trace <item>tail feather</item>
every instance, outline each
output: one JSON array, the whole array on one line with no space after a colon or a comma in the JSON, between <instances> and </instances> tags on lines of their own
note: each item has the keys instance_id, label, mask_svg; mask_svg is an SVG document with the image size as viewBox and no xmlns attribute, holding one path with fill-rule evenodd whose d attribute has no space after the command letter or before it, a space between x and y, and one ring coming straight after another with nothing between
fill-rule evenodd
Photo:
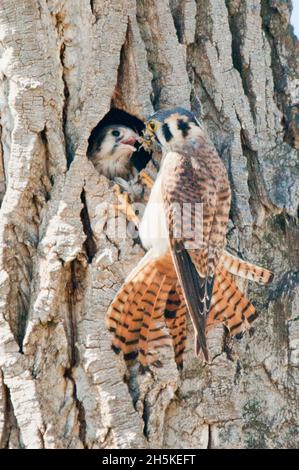
<instances>
[{"instance_id":1,"label":"tail feather","mask_svg":"<svg viewBox=\"0 0 299 470\"><path fill-rule=\"evenodd\" d=\"M149 264L147 265L142 272L137 273L136 277L132 280L124 284L111 305L108 313L107 324L109 330L115 334L112 343L113 348L118 354L121 350L126 354L125 347L128 332L136 329L134 324L141 320L142 314L139 310L139 306L142 298L146 290L147 286L143 281L144 277L150 276L151 272Z\"/></svg>"},{"instance_id":2,"label":"tail feather","mask_svg":"<svg viewBox=\"0 0 299 470\"><path fill-rule=\"evenodd\" d=\"M141 365L145 367L151 363L155 362L157 358L157 349L162 347L171 345L170 337L164 326L164 313L167 301L168 294L171 286L165 274L161 275L157 270L151 282L148 283L148 287L141 302L141 308L143 311L143 319L139 337L138 352L138 359Z\"/></svg>"},{"instance_id":3,"label":"tail feather","mask_svg":"<svg viewBox=\"0 0 299 470\"><path fill-rule=\"evenodd\" d=\"M258 266L236 257L227 251L223 251L220 260L219 265L226 269L230 273L237 276L253 281L264 284L270 283L273 279L274 276L272 272L264 268Z\"/></svg>"},{"instance_id":4,"label":"tail feather","mask_svg":"<svg viewBox=\"0 0 299 470\"><path fill-rule=\"evenodd\" d=\"M143 266L135 272L135 276L130 276L128 281L125 282L110 307L108 312L107 325L109 330L115 334L112 343L113 350L118 353L122 351L124 355L124 359L128 362L138 359L141 365L145 367L157 359L156 350L162 347L171 345L171 340L169 335L163 326L165 325L164 314L169 292L175 280L175 275L174 270L169 269L169 263L170 257L163 259L156 259L151 261ZM172 272L174 277L170 278Z\"/></svg>"},{"instance_id":5,"label":"tail feather","mask_svg":"<svg viewBox=\"0 0 299 470\"><path fill-rule=\"evenodd\" d=\"M207 320L207 331L218 323L223 322L227 328L231 336L235 336L243 334L243 333L257 317L254 306L252 305L236 285L231 275L223 268L218 268L217 271L215 285L211 304L211 308Z\"/></svg>"},{"instance_id":6,"label":"tail feather","mask_svg":"<svg viewBox=\"0 0 299 470\"><path fill-rule=\"evenodd\" d=\"M137 360L145 367L153 363L158 365L158 352L160 348L173 346L176 362L179 368L183 366L183 356L186 340L186 323L188 308L174 266L170 252L162 258L153 259L146 253L146 261L141 262L130 275L125 282L110 307L107 320L108 329L114 333L112 346L116 353L122 352L127 363ZM215 273L215 277L210 308L206 321L205 332L222 321L232 336L241 336L246 329L250 328L251 324L257 317L254 306L247 299L234 282L232 274L255 281L265 283L271 281L273 276L269 271L241 260L224 251Z\"/></svg>"},{"instance_id":7,"label":"tail feather","mask_svg":"<svg viewBox=\"0 0 299 470\"><path fill-rule=\"evenodd\" d=\"M165 321L171 336L174 350L176 365L177 363L178 368L183 368L183 354L185 349L186 339L186 329L187 307L184 300L180 287L177 282L172 288L169 294L164 314L165 316Z\"/></svg>"},{"instance_id":8,"label":"tail feather","mask_svg":"<svg viewBox=\"0 0 299 470\"><path fill-rule=\"evenodd\" d=\"M182 241L177 241L173 244L172 251L173 260L177 274L184 296L192 322L195 334L195 351L198 356L200 350L201 350L206 361L208 362L208 352L205 333L206 315L210 302L207 298L206 278L201 278L197 270L197 260L194 262L188 251L186 249Z\"/></svg>"}]
</instances>

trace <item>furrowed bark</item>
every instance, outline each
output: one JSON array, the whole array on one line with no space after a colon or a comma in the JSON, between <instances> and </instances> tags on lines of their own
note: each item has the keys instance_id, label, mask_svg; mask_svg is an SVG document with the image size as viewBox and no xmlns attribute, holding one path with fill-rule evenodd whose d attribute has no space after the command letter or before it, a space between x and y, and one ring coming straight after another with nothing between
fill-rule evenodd
<instances>
[{"instance_id":1,"label":"furrowed bark","mask_svg":"<svg viewBox=\"0 0 299 470\"><path fill-rule=\"evenodd\" d=\"M299 47L289 23L291 1L273 0L186 0L178 1L118 0L83 2L79 0L2 0L0 14L0 97L0 448L290 448L298 446L299 340L298 221L298 117ZM114 216L110 209L115 200L112 183L98 173L85 155L91 131L113 106L143 119L157 108L181 105L201 114L206 129L227 167L233 192L232 210L228 234L228 245L249 260L272 270L275 274L274 283L268 287L253 285L245 286L260 315L252 335L247 334L240 342L228 339L222 327L210 332L208 340L212 361L211 366L203 366L194 355L190 324L183 373L178 373L172 353L162 358L163 367L145 375L138 374L137 367L127 372L123 361L110 350L111 338L106 328L105 317L109 305L125 277L143 255L142 247L129 238L123 239L113 232Z\"/></svg>"}]
</instances>

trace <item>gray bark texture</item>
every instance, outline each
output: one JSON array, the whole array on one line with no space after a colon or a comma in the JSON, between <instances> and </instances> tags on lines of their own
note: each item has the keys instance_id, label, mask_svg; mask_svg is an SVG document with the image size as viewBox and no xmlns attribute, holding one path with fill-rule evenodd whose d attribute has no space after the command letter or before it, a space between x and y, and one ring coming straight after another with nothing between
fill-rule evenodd
<instances>
[{"instance_id":1,"label":"gray bark texture","mask_svg":"<svg viewBox=\"0 0 299 470\"><path fill-rule=\"evenodd\" d=\"M291 0L0 0L0 111L1 117L0 188L0 448L293 448L299 445L299 250L297 212L298 208L299 88L299 46L289 23ZM109 233L112 220L108 204L116 202L112 183L98 173L86 156L89 134L113 105L143 119L155 109L181 105L201 115L206 129L228 169L233 195L227 245L247 259L274 271L276 280L268 287L241 284L260 314L253 334L246 334L242 341L230 340L221 325L208 335L211 365L203 365L194 355L191 327L183 372L178 371L171 353L163 358L163 367L142 375L134 367L128 371L121 357L114 355L105 322L107 308L125 277L144 253L140 245ZM91 226L95 255L87 257Z\"/></svg>"}]
</instances>

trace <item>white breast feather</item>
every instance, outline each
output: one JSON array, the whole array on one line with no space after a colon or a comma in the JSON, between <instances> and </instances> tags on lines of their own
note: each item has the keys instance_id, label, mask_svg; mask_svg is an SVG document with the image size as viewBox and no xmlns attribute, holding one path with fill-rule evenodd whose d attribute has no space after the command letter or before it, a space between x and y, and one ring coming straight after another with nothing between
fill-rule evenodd
<instances>
[{"instance_id":1,"label":"white breast feather","mask_svg":"<svg viewBox=\"0 0 299 470\"><path fill-rule=\"evenodd\" d=\"M127 277L126 282L131 281L136 274L148 263L152 260L165 254L169 248L169 236L165 216L162 194L162 179L168 175L163 174L163 168L166 158L172 154L168 153L162 160L160 170L151 191L150 197L143 216L139 229L139 235L143 245L147 252Z\"/></svg>"},{"instance_id":2,"label":"white breast feather","mask_svg":"<svg viewBox=\"0 0 299 470\"><path fill-rule=\"evenodd\" d=\"M149 200L147 205L140 225L139 234L140 238L145 249L153 249L154 257L163 255L167 250L169 246L169 239L165 216L162 194L162 186L163 170L162 166L156 180L152 188Z\"/></svg>"}]
</instances>

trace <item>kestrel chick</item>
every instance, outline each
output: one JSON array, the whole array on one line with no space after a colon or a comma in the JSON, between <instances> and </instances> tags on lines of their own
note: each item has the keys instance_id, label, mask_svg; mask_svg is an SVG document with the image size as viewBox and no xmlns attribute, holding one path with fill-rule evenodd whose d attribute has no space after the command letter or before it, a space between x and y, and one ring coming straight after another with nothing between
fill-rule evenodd
<instances>
[{"instance_id":1,"label":"kestrel chick","mask_svg":"<svg viewBox=\"0 0 299 470\"><path fill-rule=\"evenodd\" d=\"M88 151L88 156L91 160L99 173L104 175L108 178L112 179L118 177L128 179L135 174L131 159L132 154L136 151L134 145L139 138L138 134L128 127L121 125L110 125L103 128L97 136L91 147Z\"/></svg>"}]
</instances>

